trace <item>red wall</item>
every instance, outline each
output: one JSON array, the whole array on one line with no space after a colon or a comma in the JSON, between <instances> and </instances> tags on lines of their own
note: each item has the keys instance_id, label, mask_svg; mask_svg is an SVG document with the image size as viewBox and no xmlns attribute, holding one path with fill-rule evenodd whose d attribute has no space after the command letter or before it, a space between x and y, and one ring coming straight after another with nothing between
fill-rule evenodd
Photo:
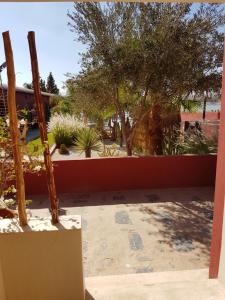
<instances>
[{"instance_id":1,"label":"red wall","mask_svg":"<svg viewBox=\"0 0 225 300\"><path fill-rule=\"evenodd\" d=\"M202 121L203 119L203 113L201 112L197 112L193 113L189 112L181 112L181 120L184 121ZM219 120L220 118L220 112L218 115L218 112L206 112L205 119L207 121Z\"/></svg>"},{"instance_id":2,"label":"red wall","mask_svg":"<svg viewBox=\"0 0 225 300\"><path fill-rule=\"evenodd\" d=\"M131 189L150 188L159 188L182 187L201 186L214 185L216 165L216 155L194 156L196 155L187 155L183 156L133 157L84 159L80 160L58 161L54 162L55 179L57 191L66 193L73 192L99 191ZM47 192L45 173L38 177L36 174L27 174L25 179L26 181L26 192L29 194L39 194Z\"/></svg>"},{"instance_id":3,"label":"red wall","mask_svg":"<svg viewBox=\"0 0 225 300\"><path fill-rule=\"evenodd\" d=\"M224 210L225 190L225 185L224 181L225 175L225 48L224 46L223 65L222 87L221 106L220 125L219 129L218 150L218 155L216 175L215 189L214 206L214 212L212 232L211 250L209 270L209 278L216 278L218 277L220 257L221 252L222 238L225 233L223 231L223 220L224 216L223 214ZM225 38L224 43L225 45Z\"/></svg>"}]
</instances>

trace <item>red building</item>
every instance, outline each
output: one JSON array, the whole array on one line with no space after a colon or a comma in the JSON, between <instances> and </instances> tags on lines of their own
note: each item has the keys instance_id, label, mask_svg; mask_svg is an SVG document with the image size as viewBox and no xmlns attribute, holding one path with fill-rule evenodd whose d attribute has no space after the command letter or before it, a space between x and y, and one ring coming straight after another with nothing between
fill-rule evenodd
<instances>
[{"instance_id":1,"label":"red building","mask_svg":"<svg viewBox=\"0 0 225 300\"><path fill-rule=\"evenodd\" d=\"M18 110L25 109L29 110L30 111L35 108L34 90L33 92L33 90L21 87L16 87L16 98L17 108ZM4 116L7 112L7 85L3 84L2 88L0 85L0 116ZM42 92L42 99L44 106L46 114L49 110L49 106L50 98L53 94Z\"/></svg>"}]
</instances>

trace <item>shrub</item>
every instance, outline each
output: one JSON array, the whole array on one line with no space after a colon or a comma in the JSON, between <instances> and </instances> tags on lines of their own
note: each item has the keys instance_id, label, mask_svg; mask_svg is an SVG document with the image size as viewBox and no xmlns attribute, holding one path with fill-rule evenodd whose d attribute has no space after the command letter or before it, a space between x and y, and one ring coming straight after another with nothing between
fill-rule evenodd
<instances>
[{"instance_id":1,"label":"shrub","mask_svg":"<svg viewBox=\"0 0 225 300\"><path fill-rule=\"evenodd\" d=\"M13 146L8 125L8 120L0 116L0 214L1 212L0 217L8 217L7 216L7 213L10 213L12 218L13 216L12 212L8 211L7 208L15 204L15 198L16 190L15 186L11 183L15 181L16 178L15 173L15 168L13 158L13 150L12 146ZM37 173L44 169L44 164L43 160L38 157L32 156L32 159L30 156L26 149L26 148L21 147L23 156L22 163L24 173ZM25 204L29 204L27 200Z\"/></svg>"},{"instance_id":2,"label":"shrub","mask_svg":"<svg viewBox=\"0 0 225 300\"><path fill-rule=\"evenodd\" d=\"M85 156L87 157L91 157L91 151L100 151L101 149L101 148L100 138L97 132L92 128L85 127L80 129L77 132L77 138L75 142L75 149L82 152L85 152Z\"/></svg>"},{"instance_id":3,"label":"shrub","mask_svg":"<svg viewBox=\"0 0 225 300\"><path fill-rule=\"evenodd\" d=\"M202 134L193 134L190 136L191 135L184 136L184 140L182 144L180 146L181 149L183 154L198 154L200 155L212 153L216 153L217 151L217 140L216 138L212 138L210 139L206 137Z\"/></svg>"},{"instance_id":4,"label":"shrub","mask_svg":"<svg viewBox=\"0 0 225 300\"><path fill-rule=\"evenodd\" d=\"M202 155L212 153L216 153L217 151L217 139L213 137L214 138L207 138L201 131L195 130L191 132L186 132L184 133L179 130L174 130L172 134L170 135L166 135L164 136L163 147L163 154L166 155L170 155L191 154L195 154Z\"/></svg>"},{"instance_id":5,"label":"shrub","mask_svg":"<svg viewBox=\"0 0 225 300\"><path fill-rule=\"evenodd\" d=\"M53 134L57 147L60 147L61 144L64 144L66 146L71 146L76 139L77 137L77 133L78 129L83 127L84 126L75 116L67 114L66 115L56 114L52 116L48 125L48 130Z\"/></svg>"},{"instance_id":6,"label":"shrub","mask_svg":"<svg viewBox=\"0 0 225 300\"><path fill-rule=\"evenodd\" d=\"M101 157L112 157L119 156L120 154L118 150L118 148L116 144L112 144L111 146L106 146L104 145L103 151L98 154Z\"/></svg>"}]
</instances>

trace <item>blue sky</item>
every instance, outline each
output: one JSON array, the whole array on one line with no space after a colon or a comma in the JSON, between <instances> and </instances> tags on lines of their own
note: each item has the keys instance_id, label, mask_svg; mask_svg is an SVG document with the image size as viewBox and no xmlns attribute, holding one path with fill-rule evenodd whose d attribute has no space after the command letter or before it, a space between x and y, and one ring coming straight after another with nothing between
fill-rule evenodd
<instances>
[{"instance_id":1,"label":"blue sky","mask_svg":"<svg viewBox=\"0 0 225 300\"><path fill-rule=\"evenodd\" d=\"M74 41L75 37L74 33L70 32L69 28L67 24L69 20L67 16L67 11L72 9L73 2L61 3L4 3L0 2L0 33L9 29L13 48L16 74L17 86L22 86L24 82L32 82L30 60L27 36L28 31L32 30L36 32L36 43L39 61L39 69L41 77L45 80L50 71L52 72L59 88L61 89L66 78L64 74L68 72L73 73L78 73L80 69L80 58L79 53L85 51L85 46L78 42ZM0 34L0 64L5 61L5 57L2 38ZM3 72L3 82L7 83L5 69ZM193 4L193 12L198 6L198 4Z\"/></svg>"},{"instance_id":2,"label":"blue sky","mask_svg":"<svg viewBox=\"0 0 225 300\"><path fill-rule=\"evenodd\" d=\"M79 52L83 52L85 48L82 44L74 40L75 36L69 29L68 24L67 9L72 10L73 3L69 2L67 3L0 3L0 32L9 30L14 54L14 58L17 86L22 86L24 82L32 82L29 51L27 39L27 35L28 31L32 30L36 32L36 43L39 61L39 69L41 77L45 80L50 71L53 72L54 77L59 88L61 88L65 79L64 74L68 72L74 73L78 73L80 69L80 59ZM2 38L0 35L0 64L4 62L5 57ZM4 83L7 83L5 69L2 74Z\"/></svg>"}]
</instances>

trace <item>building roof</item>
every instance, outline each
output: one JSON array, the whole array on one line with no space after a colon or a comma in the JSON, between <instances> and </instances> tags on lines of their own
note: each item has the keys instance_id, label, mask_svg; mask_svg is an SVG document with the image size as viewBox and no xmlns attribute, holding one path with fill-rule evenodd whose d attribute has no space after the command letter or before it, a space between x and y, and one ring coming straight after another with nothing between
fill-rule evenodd
<instances>
[{"instance_id":1,"label":"building roof","mask_svg":"<svg viewBox=\"0 0 225 300\"><path fill-rule=\"evenodd\" d=\"M23 87L16 87L16 92L18 92L30 94L34 94L34 90L25 88ZM49 96L54 96L54 94L49 93L45 92L41 92L41 93L43 96L47 96L51 97ZM7 90L8 88L9 87L5 84L2 85L3 89Z\"/></svg>"}]
</instances>

